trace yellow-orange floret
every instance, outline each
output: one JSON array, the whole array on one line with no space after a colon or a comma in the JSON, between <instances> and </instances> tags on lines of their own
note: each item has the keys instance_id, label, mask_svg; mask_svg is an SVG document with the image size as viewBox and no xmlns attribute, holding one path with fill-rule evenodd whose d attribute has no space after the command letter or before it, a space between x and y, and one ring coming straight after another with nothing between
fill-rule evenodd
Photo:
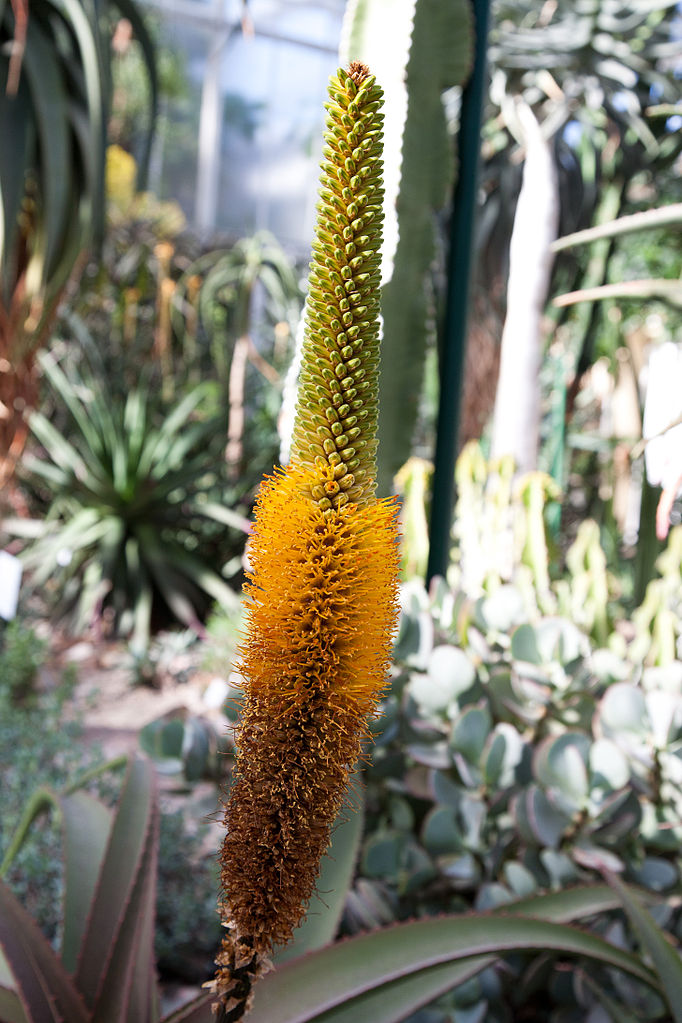
<instances>
[{"instance_id":1,"label":"yellow-orange floret","mask_svg":"<svg viewBox=\"0 0 682 1023\"><path fill-rule=\"evenodd\" d=\"M237 735L238 756L235 779L225 816L227 832L220 862L227 930L221 962L228 973L234 973L233 964L251 950L260 958L276 945L288 941L305 912L344 792L348 775L358 757L366 730L366 715L373 710L385 683L397 610L396 586L398 559L395 504L391 501L375 501L363 507L351 504L325 512L311 496L311 488L325 482L325 471L291 466L264 482L258 502L251 551L252 570L247 585L247 635L241 650L241 670L244 678L245 710Z\"/></svg>"}]
</instances>

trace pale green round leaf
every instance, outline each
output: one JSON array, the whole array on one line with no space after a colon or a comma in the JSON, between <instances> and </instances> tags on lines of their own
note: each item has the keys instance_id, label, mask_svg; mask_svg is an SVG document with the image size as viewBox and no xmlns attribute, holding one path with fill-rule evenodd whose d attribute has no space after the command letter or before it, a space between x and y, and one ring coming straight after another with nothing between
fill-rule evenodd
<instances>
[{"instance_id":1,"label":"pale green round leaf","mask_svg":"<svg viewBox=\"0 0 682 1023\"><path fill-rule=\"evenodd\" d=\"M630 773L628 761L619 748L614 742L608 739L597 739L591 747L589 754L589 765L591 777L591 785L608 789L614 791L628 784Z\"/></svg>"},{"instance_id":2,"label":"pale green round leaf","mask_svg":"<svg viewBox=\"0 0 682 1023\"><path fill-rule=\"evenodd\" d=\"M468 707L463 711L454 724L450 740L451 748L461 753L472 764L478 764L481 755L492 726L492 720L486 705L478 707Z\"/></svg>"},{"instance_id":3,"label":"pale green round leaf","mask_svg":"<svg viewBox=\"0 0 682 1023\"><path fill-rule=\"evenodd\" d=\"M523 597L520 591L514 585L506 584L499 587L494 593L479 600L476 606L476 615L488 629L503 633L507 633L526 619L527 614Z\"/></svg>"},{"instance_id":4,"label":"pale green round leaf","mask_svg":"<svg viewBox=\"0 0 682 1023\"><path fill-rule=\"evenodd\" d=\"M679 878L679 872L674 863L659 857L646 857L640 867L631 868L632 874L637 882L649 890L659 892L667 891L677 885Z\"/></svg>"},{"instance_id":5,"label":"pale green round leaf","mask_svg":"<svg viewBox=\"0 0 682 1023\"><path fill-rule=\"evenodd\" d=\"M435 806L426 816L422 829L422 842L430 854L434 856L461 852L463 848L463 839L461 829L458 824L454 810L450 807L442 806Z\"/></svg>"},{"instance_id":6,"label":"pale green round leaf","mask_svg":"<svg viewBox=\"0 0 682 1023\"><path fill-rule=\"evenodd\" d=\"M601 702L599 711L601 725L605 735L617 738L621 733L626 732L642 738L646 736L648 729L647 711L643 691L631 683L623 682L613 684L606 692Z\"/></svg>"}]
</instances>

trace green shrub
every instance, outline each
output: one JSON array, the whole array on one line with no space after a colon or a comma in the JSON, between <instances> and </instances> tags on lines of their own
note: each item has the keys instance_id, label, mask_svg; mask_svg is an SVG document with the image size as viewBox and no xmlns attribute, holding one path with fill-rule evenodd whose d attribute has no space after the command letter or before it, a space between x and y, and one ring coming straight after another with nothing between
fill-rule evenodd
<instances>
[{"instance_id":1,"label":"green shrub","mask_svg":"<svg viewBox=\"0 0 682 1023\"><path fill-rule=\"evenodd\" d=\"M74 676L67 675L55 689L48 693L37 694L30 706L19 706L10 701L4 702L0 716L0 763L2 767L2 808L0 814L0 864L5 858L29 797L42 786L58 791L83 772L101 762L101 756L81 745L82 727L63 712L71 690ZM6 879L50 940L55 940L60 924L62 873L59 828L52 819L43 817L32 828L30 841L24 844L12 861Z\"/></svg>"},{"instance_id":2,"label":"green shrub","mask_svg":"<svg viewBox=\"0 0 682 1023\"><path fill-rule=\"evenodd\" d=\"M20 619L16 618L5 625L0 621L0 700L8 699L14 703L29 703L34 694L33 690L37 674L44 661L45 645L31 628L26 626Z\"/></svg>"},{"instance_id":3,"label":"green shrub","mask_svg":"<svg viewBox=\"0 0 682 1023\"><path fill-rule=\"evenodd\" d=\"M181 811L162 813L160 821L159 866L159 883L157 888L155 950L158 967L162 973L171 974L188 982L201 983L213 973L213 961L220 939L220 924L216 909L216 893L218 886L218 872L215 857L200 856L201 844L208 827L206 821L194 831L189 830L185 817Z\"/></svg>"},{"instance_id":4,"label":"green shrub","mask_svg":"<svg viewBox=\"0 0 682 1023\"><path fill-rule=\"evenodd\" d=\"M418 585L407 587L390 692L372 729L377 742L368 770L367 830L357 879L346 908L345 929L350 932L408 917L499 907L521 897L597 880L607 870L662 897L656 919L680 938L682 917L673 894L679 891L682 820L682 663L644 668L633 659L593 647L587 636L565 617L535 615L531 620L522 592L507 584L472 603L440 583L427 595ZM555 970L553 956L539 955L529 967L527 958L509 960L503 970L489 969L419 1020L486 1019L581 1020L598 1000L579 964ZM659 1019L660 1003L645 986L601 972L592 972L607 995L632 1007L641 1021ZM632 949L636 943L620 912L597 915L593 931Z\"/></svg>"}]
</instances>

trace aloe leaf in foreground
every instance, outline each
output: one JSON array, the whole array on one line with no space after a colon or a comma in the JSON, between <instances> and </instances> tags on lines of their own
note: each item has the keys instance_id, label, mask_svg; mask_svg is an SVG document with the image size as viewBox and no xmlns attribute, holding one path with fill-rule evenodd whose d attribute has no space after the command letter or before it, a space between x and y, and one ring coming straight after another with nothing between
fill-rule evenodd
<instances>
[{"instance_id":1,"label":"aloe leaf in foreground","mask_svg":"<svg viewBox=\"0 0 682 1023\"><path fill-rule=\"evenodd\" d=\"M682 1023L682 961L679 950L670 943L651 915L633 894L615 875L608 875L609 882L618 895L635 932L639 938L644 949L649 955L657 973L670 1010L675 1023Z\"/></svg>"},{"instance_id":2,"label":"aloe leaf in foreground","mask_svg":"<svg viewBox=\"0 0 682 1023\"><path fill-rule=\"evenodd\" d=\"M101 989L110 981L112 969L118 969L118 955L119 942L128 940L127 928L129 915L139 911L138 881L148 861L148 848L154 831L154 778L152 765L140 760L134 760L131 764L124 785L91 907L87 928L83 939L76 977L77 983L91 1009L96 1003Z\"/></svg>"},{"instance_id":3,"label":"aloe leaf in foreground","mask_svg":"<svg viewBox=\"0 0 682 1023\"><path fill-rule=\"evenodd\" d=\"M343 1023L363 1019L388 1022L403 1019L406 1012L424 1005L471 974L472 959L478 971L502 953L540 950L587 957L623 970L657 989L656 977L640 960L593 935L563 924L509 914L505 915L447 917L414 922L347 941L289 964L263 980L256 994L251 1023ZM538 916L542 908L536 904L535 912ZM418 977L418 984L406 983Z\"/></svg>"},{"instance_id":4,"label":"aloe leaf in foreground","mask_svg":"<svg viewBox=\"0 0 682 1023\"><path fill-rule=\"evenodd\" d=\"M79 993L59 960L36 924L6 885L0 881L0 946L14 979L19 999L31 1023L57 1023L66 1019L70 1023L89 1023L89 1016ZM3 998L10 999L9 995L3 992Z\"/></svg>"},{"instance_id":5,"label":"aloe leaf in foreground","mask_svg":"<svg viewBox=\"0 0 682 1023\"><path fill-rule=\"evenodd\" d=\"M111 812L100 802L86 792L77 792L61 800L64 835L65 883L64 906L64 924L61 956L64 967L72 973L76 969L78 954L87 924L87 918L110 832L111 822Z\"/></svg>"}]
</instances>

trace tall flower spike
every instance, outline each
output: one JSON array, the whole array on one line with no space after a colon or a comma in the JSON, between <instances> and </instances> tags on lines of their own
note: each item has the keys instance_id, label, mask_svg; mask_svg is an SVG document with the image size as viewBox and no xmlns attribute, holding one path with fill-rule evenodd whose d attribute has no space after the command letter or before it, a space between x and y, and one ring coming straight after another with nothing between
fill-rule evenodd
<instances>
[{"instance_id":1,"label":"tall flower spike","mask_svg":"<svg viewBox=\"0 0 682 1023\"><path fill-rule=\"evenodd\" d=\"M362 504L374 498L378 390L380 271L383 216L382 159L382 91L364 64L352 63L347 75L342 69L330 80L324 155L320 185L317 226L310 269L306 328L292 449L292 462L330 470L337 486L318 498L324 506L338 508L348 501Z\"/></svg>"},{"instance_id":2,"label":"tall flower spike","mask_svg":"<svg viewBox=\"0 0 682 1023\"><path fill-rule=\"evenodd\" d=\"M352 63L348 72L340 70L330 80L325 155L311 271L303 362L290 465L263 482L257 502L251 549L251 568L246 585L246 633L239 653L245 700L237 737L238 754L233 785L224 813L227 832L221 853L221 915L226 928L213 985L217 1019L234 1023L249 1010L254 982L268 969L272 947L286 943L304 916L347 784L367 732L366 716L374 710L385 681L397 611L398 554L395 505L374 497L378 373L379 249L381 238L381 92L365 65Z\"/></svg>"}]
</instances>

